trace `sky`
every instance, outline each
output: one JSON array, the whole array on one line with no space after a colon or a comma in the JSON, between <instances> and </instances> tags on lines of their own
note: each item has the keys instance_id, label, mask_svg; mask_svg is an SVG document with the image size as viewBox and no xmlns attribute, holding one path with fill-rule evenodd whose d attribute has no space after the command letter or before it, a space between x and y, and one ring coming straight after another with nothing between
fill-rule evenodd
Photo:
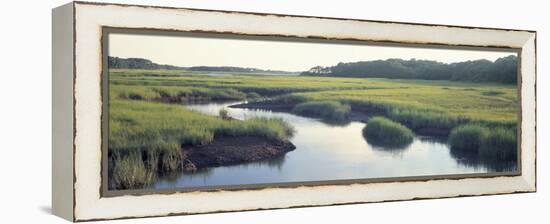
<instances>
[{"instance_id":1,"label":"sky","mask_svg":"<svg viewBox=\"0 0 550 224\"><path fill-rule=\"evenodd\" d=\"M393 46L381 46L334 43L295 42L266 40L245 40L241 39L194 37L186 36L168 36L137 34L120 34L110 33L109 38L109 56L125 58L144 58L160 64L167 64L185 67L196 66L230 66L256 68L268 70L305 71L315 66L333 66L340 62L349 62L379 60L383 60L391 58L432 60L449 63L481 59L485 59L493 61L498 58L517 54L513 52L446 49Z\"/></svg>"}]
</instances>

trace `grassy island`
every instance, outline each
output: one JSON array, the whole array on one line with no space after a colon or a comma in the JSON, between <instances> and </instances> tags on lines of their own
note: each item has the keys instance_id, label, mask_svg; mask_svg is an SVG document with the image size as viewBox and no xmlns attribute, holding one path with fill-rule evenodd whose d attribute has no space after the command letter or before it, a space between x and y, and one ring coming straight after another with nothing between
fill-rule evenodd
<instances>
[{"instance_id":1,"label":"grassy island","mask_svg":"<svg viewBox=\"0 0 550 224\"><path fill-rule=\"evenodd\" d=\"M412 142L414 135L412 131L406 127L398 123L383 117L374 117L369 119L366 126L363 130L363 135L368 139L371 144L384 146L395 147L404 146Z\"/></svg>"}]
</instances>

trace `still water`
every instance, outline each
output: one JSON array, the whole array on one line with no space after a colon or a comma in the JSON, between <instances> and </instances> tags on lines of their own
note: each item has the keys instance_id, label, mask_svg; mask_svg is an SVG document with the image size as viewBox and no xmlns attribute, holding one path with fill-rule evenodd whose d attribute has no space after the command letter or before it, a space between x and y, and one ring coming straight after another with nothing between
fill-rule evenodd
<instances>
[{"instance_id":1,"label":"still water","mask_svg":"<svg viewBox=\"0 0 550 224\"><path fill-rule=\"evenodd\" d=\"M288 113L249 109L233 108L227 107L241 102L233 103L216 103L189 105L184 106L189 109L210 115L217 116L220 109L225 108L231 117L243 120L255 117L276 117L284 119L295 128L296 133L290 140L296 146L295 150L279 157L261 161L238 165L203 169L193 173L176 173L159 178L152 187L158 189L210 186L296 182L395 177L483 173L492 171L491 166L477 162L466 155L462 155L452 152L445 140L428 137L417 136L410 145L397 149L388 149L371 145L362 135L362 130L366 124L359 122L352 122L346 125L336 126L322 122L321 120L293 115Z\"/></svg>"}]
</instances>

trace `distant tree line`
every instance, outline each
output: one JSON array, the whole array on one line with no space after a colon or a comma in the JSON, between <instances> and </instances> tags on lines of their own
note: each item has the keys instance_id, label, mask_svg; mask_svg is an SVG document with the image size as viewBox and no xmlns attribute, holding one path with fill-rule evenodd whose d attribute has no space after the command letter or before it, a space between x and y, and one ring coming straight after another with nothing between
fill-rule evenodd
<instances>
[{"instance_id":1,"label":"distant tree line","mask_svg":"<svg viewBox=\"0 0 550 224\"><path fill-rule=\"evenodd\" d=\"M448 64L429 60L419 60L413 59L409 60L395 59L368 61L364 61L348 63L338 63L337 65L329 67L316 66L305 72L300 75L311 76L325 76L348 77L370 77L385 78L408 79L445 80L461 81L486 82L517 83L517 57L514 55L500 58L494 62L487 60L475 60Z\"/></svg>"},{"instance_id":2,"label":"distant tree line","mask_svg":"<svg viewBox=\"0 0 550 224\"><path fill-rule=\"evenodd\" d=\"M253 68L242 67L226 66L194 66L192 67L188 67L187 70L194 71L202 71L223 72L232 72L253 73L286 73L290 74L295 72L282 71L280 70L268 70Z\"/></svg>"},{"instance_id":3,"label":"distant tree line","mask_svg":"<svg viewBox=\"0 0 550 224\"><path fill-rule=\"evenodd\" d=\"M234 66L192 66L194 67L189 67L188 70L193 71L211 71L216 72L214 71L225 72L257 72L262 71L262 70L254 68L232 67Z\"/></svg>"},{"instance_id":4,"label":"distant tree line","mask_svg":"<svg viewBox=\"0 0 550 224\"><path fill-rule=\"evenodd\" d=\"M114 68L137 69L149 69L151 70L156 69L160 69L175 70L184 69L186 68L170 65L158 64L151 61L151 60L140 58L126 58L112 57L108 57L108 64L109 68Z\"/></svg>"},{"instance_id":5,"label":"distant tree line","mask_svg":"<svg viewBox=\"0 0 550 224\"><path fill-rule=\"evenodd\" d=\"M109 68L134 69L146 69L150 70L159 69L176 70L199 71L222 72L231 72L254 73L252 72L261 73L277 73L294 74L295 72L282 71L274 70L265 70L254 68L249 68L229 66L202 66L182 67L170 65L160 64L155 63L150 60L141 58L130 58L108 57L108 62Z\"/></svg>"}]
</instances>

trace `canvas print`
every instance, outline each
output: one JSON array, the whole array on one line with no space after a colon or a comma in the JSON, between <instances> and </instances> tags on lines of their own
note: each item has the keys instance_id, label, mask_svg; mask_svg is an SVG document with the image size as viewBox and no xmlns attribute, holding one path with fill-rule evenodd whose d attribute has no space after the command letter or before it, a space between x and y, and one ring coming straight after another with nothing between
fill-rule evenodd
<instances>
[{"instance_id":1,"label":"canvas print","mask_svg":"<svg viewBox=\"0 0 550 224\"><path fill-rule=\"evenodd\" d=\"M135 32L109 32L105 37L106 85L103 92L107 97L106 124L107 166L105 170L109 190L177 190L277 184L307 183L418 178L432 178L457 175L502 175L518 173L518 129L519 115L517 51L509 49L438 46L374 44L347 41L271 38L209 34Z\"/></svg>"}]
</instances>

